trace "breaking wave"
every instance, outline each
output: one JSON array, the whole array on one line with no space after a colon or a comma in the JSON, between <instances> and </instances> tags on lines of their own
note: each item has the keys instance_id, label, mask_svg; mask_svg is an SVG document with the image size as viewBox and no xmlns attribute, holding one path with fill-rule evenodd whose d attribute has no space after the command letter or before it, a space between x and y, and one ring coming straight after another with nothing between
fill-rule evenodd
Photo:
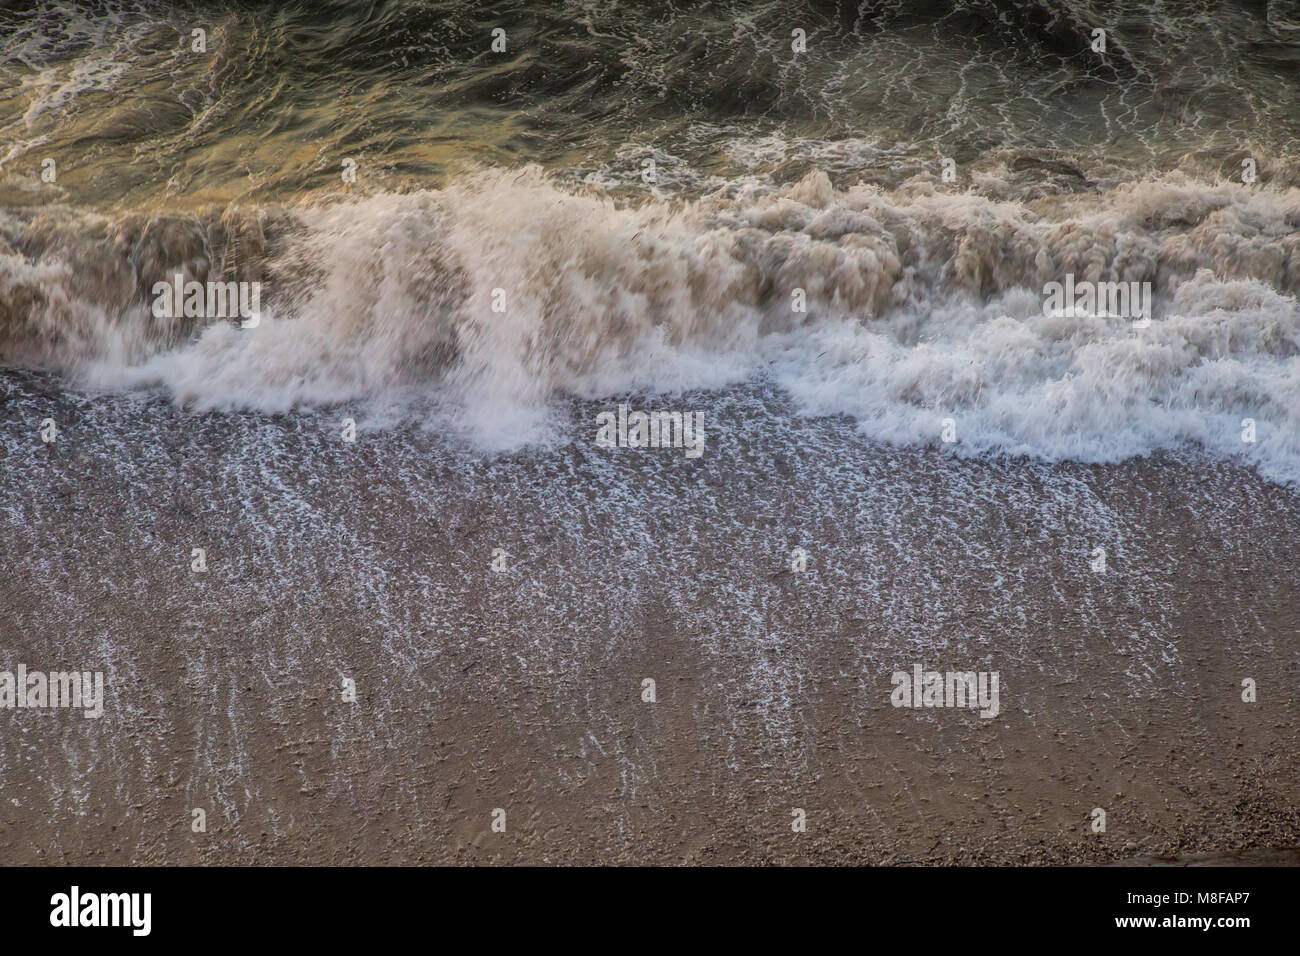
<instances>
[{"instance_id":1,"label":"breaking wave","mask_svg":"<svg viewBox=\"0 0 1300 956\"><path fill-rule=\"evenodd\" d=\"M839 188L820 170L784 187L737 179L698 199L619 202L597 190L565 184L538 168L474 171L444 189L341 198L174 218L108 217L61 207L0 220L0 361L59 370L85 387L158 387L196 409L247 408L265 411L385 398L406 391L452 397L470 419L536 418L555 397L677 393L765 376L811 415L852 415L868 436L891 442L938 443L943 419L955 422L957 451L1110 461L1194 442L1218 455L1250 461L1276 481L1300 480L1300 190L1203 183L1178 175L1044 196L1007 163L964 192L921 175L890 191L864 184ZM263 282L263 319L253 330L233 322L154 318L148 290L177 272L197 281L218 278ZM1068 273L1080 280L1152 283L1155 319L1146 329L1119 317L1044 315L1042 287ZM1243 441L1244 419L1254 421L1255 442Z\"/></svg>"}]
</instances>

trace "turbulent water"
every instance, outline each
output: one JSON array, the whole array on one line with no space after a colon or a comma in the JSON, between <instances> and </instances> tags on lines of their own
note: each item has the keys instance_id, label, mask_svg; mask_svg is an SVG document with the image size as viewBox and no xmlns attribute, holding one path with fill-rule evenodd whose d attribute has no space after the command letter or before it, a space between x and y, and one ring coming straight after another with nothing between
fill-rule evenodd
<instances>
[{"instance_id":1,"label":"turbulent water","mask_svg":"<svg viewBox=\"0 0 1300 956\"><path fill-rule=\"evenodd\" d=\"M188 407L276 412L348 402L433 417L493 448L546 439L556 401L642 395L661 405L753 380L783 391L801 413L850 416L871 439L935 444L951 418L959 450L1105 462L1192 444L1288 484L1300 477L1300 3L1277 0L1029 0L532 4L406 0L318 3L44 2L0 7L0 363L56 372L71 389L161 389ZM255 329L222 319L156 319L153 285L174 276L262 283L264 316ZM1145 328L1119 316L1046 314L1043 286L1065 278L1151 283L1155 319Z\"/></svg>"}]
</instances>

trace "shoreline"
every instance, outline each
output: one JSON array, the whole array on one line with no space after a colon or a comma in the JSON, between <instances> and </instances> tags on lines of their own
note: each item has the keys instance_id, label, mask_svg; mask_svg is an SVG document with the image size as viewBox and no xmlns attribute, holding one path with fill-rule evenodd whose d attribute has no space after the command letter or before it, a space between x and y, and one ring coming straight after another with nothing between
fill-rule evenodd
<instances>
[{"instance_id":1,"label":"shoreline","mask_svg":"<svg viewBox=\"0 0 1300 956\"><path fill-rule=\"evenodd\" d=\"M1300 497L1239 467L1179 454L1103 466L975 458L867 442L846 420L797 418L782 398L748 385L711 396L709 446L697 461L670 450L598 449L588 423L611 402L569 402L572 443L491 458L469 458L434 432L409 422L338 441L335 413L190 415L150 395L76 395L6 371L7 399L0 407L0 607L0 667L103 669L107 695L101 720L57 711L0 711L0 855L13 864L414 864L447 863L1067 864L1212 857L1244 861L1300 845L1296 688L1300 672ZM1000 713L891 707L891 673L915 666L1001 673ZM36 430L46 415L60 421L60 441L43 446ZM804 573L786 566L793 547L809 552ZM1109 554L1104 575L1088 567L1095 546ZM1257 681L1257 703L1241 702L1242 678ZM191 571L192 548L204 547L207 572ZM1107 811L1106 833L1089 830L1096 807ZM793 809L805 810L807 832L792 832ZM192 832L193 810L205 810L207 832ZM506 832L491 831L495 808L506 810ZM342 679L355 682L356 703L342 700Z\"/></svg>"}]
</instances>

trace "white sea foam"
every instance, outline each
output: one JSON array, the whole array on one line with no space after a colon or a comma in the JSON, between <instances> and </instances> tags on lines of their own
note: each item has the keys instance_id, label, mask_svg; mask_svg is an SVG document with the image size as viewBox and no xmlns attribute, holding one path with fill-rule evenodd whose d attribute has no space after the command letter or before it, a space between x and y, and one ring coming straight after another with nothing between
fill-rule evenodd
<instances>
[{"instance_id":1,"label":"white sea foam","mask_svg":"<svg viewBox=\"0 0 1300 956\"><path fill-rule=\"evenodd\" d=\"M0 305L16 302L24 280L32 305L26 328L42 328L52 364L75 368L89 385L116 387L161 386L198 408L246 407L268 410L390 396L412 385L455 397L468 425L500 444L524 440L545 424L547 403L557 395L597 396L716 387L764 374L776 381L810 414L851 414L871 437L896 442L938 442L943 418L956 422L956 449L1107 462L1195 441L1215 453L1250 461L1275 480L1300 480L1300 193L1170 179L1129 184L1107 192L1023 202L949 193L919 180L891 193L860 185L840 192L819 172L785 188L737 188L697 202L619 205L597 192L563 187L532 169L475 173L443 191L381 195L296 210L294 232L266 263L274 295L259 329L213 324L181 347L142 349L141 309L123 309L116 325L84 317L104 304L85 303L86 291L50 293L59 271L17 252L0 258ZM1118 318L1044 316L1042 286L1070 272L1081 279L1152 282L1156 320L1146 329ZM80 337L48 337L59 322L79 327ZM805 290L807 314L791 311L796 289ZM1256 422L1256 442L1242 441L1244 418Z\"/></svg>"}]
</instances>

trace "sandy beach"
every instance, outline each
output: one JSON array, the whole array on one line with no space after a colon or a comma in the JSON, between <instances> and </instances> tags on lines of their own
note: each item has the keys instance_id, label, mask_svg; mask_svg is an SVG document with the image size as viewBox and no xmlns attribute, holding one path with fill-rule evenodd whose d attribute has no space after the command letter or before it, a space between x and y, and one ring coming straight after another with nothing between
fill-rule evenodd
<instances>
[{"instance_id":1,"label":"sandy beach","mask_svg":"<svg viewBox=\"0 0 1300 956\"><path fill-rule=\"evenodd\" d=\"M0 381L0 668L103 671L107 690L101 719L58 709L5 711L0 763L0 859L12 864L827 863L1075 863L1195 861L1197 854L1293 862L1300 835L1296 688L1300 682L1300 501L1240 467L1171 454L1104 467L960 456L942 448L897 448L864 439L846 418L800 418L774 393L752 385L708 398L709 450L694 462L669 449L600 449L591 440L600 401L565 405L572 439L524 453L482 456L419 424L360 428L354 444L339 439L343 408L295 415L189 414L156 395L71 395L37 374L7 372ZM892 707L891 673L915 666L999 672L1000 713ZM56 442L40 441L43 419L60 423ZM1242 702L1242 679L1257 681L1257 702ZM1106 572L1090 568L1095 547L1107 549ZM793 548L806 549L806 570L790 570ZM207 571L192 571L192 548L204 548ZM1093 832L1093 809L1105 809L1106 832Z\"/></svg>"}]
</instances>

